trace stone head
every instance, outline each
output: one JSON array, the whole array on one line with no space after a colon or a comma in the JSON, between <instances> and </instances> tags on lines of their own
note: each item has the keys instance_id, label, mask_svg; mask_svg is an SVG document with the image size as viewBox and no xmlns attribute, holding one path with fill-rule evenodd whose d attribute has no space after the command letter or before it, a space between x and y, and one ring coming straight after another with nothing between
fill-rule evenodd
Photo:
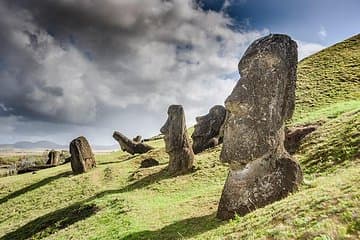
<instances>
[{"instance_id":1,"label":"stone head","mask_svg":"<svg viewBox=\"0 0 360 240\"><path fill-rule=\"evenodd\" d=\"M218 132L225 119L226 111L225 107L224 107L220 105L216 105L210 109L208 114L202 116L196 117L196 124L194 127L194 131L192 137L197 137L210 136Z\"/></svg>"},{"instance_id":2,"label":"stone head","mask_svg":"<svg viewBox=\"0 0 360 240\"><path fill-rule=\"evenodd\" d=\"M161 127L160 132L165 135L164 136L165 146L166 152L170 152L175 151L182 148L183 147L186 129L185 120L185 116L183 108L181 105L171 105L168 109L168 117L166 122L162 128Z\"/></svg>"},{"instance_id":3,"label":"stone head","mask_svg":"<svg viewBox=\"0 0 360 240\"><path fill-rule=\"evenodd\" d=\"M262 119L276 123L279 127L284 121L290 119L294 110L294 105L296 81L297 49L297 44L288 36L280 34L272 34L259 39L250 45L239 62L238 67L241 78L236 87L236 94L231 94L226 101L226 106L229 111L240 111L252 118L256 118L262 115ZM241 102L243 108L239 109L231 103L232 101ZM245 106L251 106L247 110Z\"/></svg>"}]
</instances>

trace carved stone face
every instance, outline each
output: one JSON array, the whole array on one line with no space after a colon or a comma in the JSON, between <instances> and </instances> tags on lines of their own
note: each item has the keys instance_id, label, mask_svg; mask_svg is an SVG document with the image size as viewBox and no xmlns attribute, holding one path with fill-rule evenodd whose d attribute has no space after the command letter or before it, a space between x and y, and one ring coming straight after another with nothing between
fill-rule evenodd
<instances>
[{"instance_id":1,"label":"carved stone face","mask_svg":"<svg viewBox=\"0 0 360 240\"><path fill-rule=\"evenodd\" d=\"M160 130L161 133L164 134L165 148L166 152L170 152L175 151L182 148L183 146L185 130L185 118L183 109L181 105L171 105L168 110L168 118L166 122L162 128Z\"/></svg>"},{"instance_id":2,"label":"carved stone face","mask_svg":"<svg viewBox=\"0 0 360 240\"><path fill-rule=\"evenodd\" d=\"M194 127L194 132L192 135L193 139L195 137L200 137L211 138L218 134L220 128L224 121L226 113L226 109L222 106L220 105L216 105L209 110L209 113L203 116L196 117L196 124Z\"/></svg>"},{"instance_id":3,"label":"carved stone face","mask_svg":"<svg viewBox=\"0 0 360 240\"><path fill-rule=\"evenodd\" d=\"M291 117L294 107L296 76L297 54L297 47L295 42L288 37L280 35L270 35L254 42L245 53L239 64L239 70L241 78L236 85L231 94L225 101L225 105L228 112L224 127L224 146L222 150L221 157L222 161L231 163L234 162L243 165L257 158L263 157L267 154L272 154L276 149L281 148L283 141L283 132L282 128L285 120Z\"/></svg>"}]
</instances>

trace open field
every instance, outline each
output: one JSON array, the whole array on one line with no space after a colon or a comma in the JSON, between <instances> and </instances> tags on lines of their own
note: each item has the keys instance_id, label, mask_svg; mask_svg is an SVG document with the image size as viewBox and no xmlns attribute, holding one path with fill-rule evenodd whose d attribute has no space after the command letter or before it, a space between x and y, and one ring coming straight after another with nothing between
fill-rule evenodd
<instances>
[{"instance_id":1,"label":"open field","mask_svg":"<svg viewBox=\"0 0 360 240\"><path fill-rule=\"evenodd\" d=\"M319 240L340 239L360 239L360 99L359 92L360 34L352 38L305 59L299 63L299 81L297 106L293 120L287 124L293 126L301 123L322 121L322 125L314 132L305 138L295 156L300 163L304 172L304 181L299 191L284 199L257 210L243 217L237 217L230 221L220 221L215 218L218 203L227 173L229 168L219 162L220 145L195 156L195 170L187 175L175 176L169 175L166 170L168 159L162 139L147 142L156 148L145 154L132 156L126 153L118 151L105 154L96 154L97 167L84 174L74 176L68 164L40 171L35 174L28 174L0 178L0 240L29 239L185 239L315 239ZM145 169L139 169L141 160L151 157L159 161L161 165Z\"/></svg>"}]
</instances>

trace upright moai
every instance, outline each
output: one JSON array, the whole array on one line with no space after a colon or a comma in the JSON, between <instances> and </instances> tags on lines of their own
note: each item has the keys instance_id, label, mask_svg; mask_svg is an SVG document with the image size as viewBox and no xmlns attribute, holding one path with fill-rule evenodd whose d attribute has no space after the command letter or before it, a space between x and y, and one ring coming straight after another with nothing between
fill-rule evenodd
<instances>
[{"instance_id":1,"label":"upright moai","mask_svg":"<svg viewBox=\"0 0 360 240\"><path fill-rule=\"evenodd\" d=\"M194 127L194 131L191 137L193 141L192 147L195 154L199 153L205 150L216 146L222 143L223 134L221 130L226 116L226 110L224 106L218 105L214 105L209 111L209 113L203 116L196 117L196 123Z\"/></svg>"},{"instance_id":2,"label":"upright moai","mask_svg":"<svg viewBox=\"0 0 360 240\"><path fill-rule=\"evenodd\" d=\"M189 137L187 131L185 120L185 116L183 108L181 105L171 105L168 109L168 118L164 126L160 130L161 133L164 134L165 148L166 151L169 155L169 163L168 170L170 174L179 173L184 173L189 171L193 168L194 154L192 148L190 144Z\"/></svg>"},{"instance_id":3,"label":"upright moai","mask_svg":"<svg viewBox=\"0 0 360 240\"><path fill-rule=\"evenodd\" d=\"M46 163L48 165L58 165L60 161L60 152L55 150L50 150L52 151L49 151L48 155L48 159Z\"/></svg>"},{"instance_id":4,"label":"upright moai","mask_svg":"<svg viewBox=\"0 0 360 240\"><path fill-rule=\"evenodd\" d=\"M141 142L141 136L138 136L136 137L132 140L128 138L124 135L121 133L117 131L116 130L113 134L113 138L118 142L122 150L129 153L133 155L137 153L142 154L147 152L154 148L149 145L145 144Z\"/></svg>"},{"instance_id":5,"label":"upright moai","mask_svg":"<svg viewBox=\"0 0 360 240\"><path fill-rule=\"evenodd\" d=\"M82 136L80 136L72 141L70 144L71 164L72 169L75 174L77 174L86 172L96 166L96 163L95 158L90 145L89 144L86 138Z\"/></svg>"},{"instance_id":6,"label":"upright moai","mask_svg":"<svg viewBox=\"0 0 360 240\"><path fill-rule=\"evenodd\" d=\"M278 34L272 34L257 40L251 44L240 61L238 66L241 77L230 95L225 102L227 116L224 125L224 134L223 145L220 157L221 161L229 163L230 169L222 194L218 208L217 217L221 219L228 219L233 218L235 214L244 215L251 211L286 197L290 193L296 191L302 180L302 172L299 164L291 158L284 147L284 122L292 117L295 103L296 74L297 62L297 45L289 36Z\"/></svg>"}]
</instances>

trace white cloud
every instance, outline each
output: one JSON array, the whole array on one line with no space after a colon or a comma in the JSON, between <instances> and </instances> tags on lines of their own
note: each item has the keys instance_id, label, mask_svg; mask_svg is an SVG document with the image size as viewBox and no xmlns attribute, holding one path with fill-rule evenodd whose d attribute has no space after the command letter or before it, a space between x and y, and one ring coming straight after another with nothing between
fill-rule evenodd
<instances>
[{"instance_id":1,"label":"white cloud","mask_svg":"<svg viewBox=\"0 0 360 240\"><path fill-rule=\"evenodd\" d=\"M318 35L321 40L324 40L327 36L327 32L324 26L320 26L320 31L319 29Z\"/></svg>"},{"instance_id":2,"label":"white cloud","mask_svg":"<svg viewBox=\"0 0 360 240\"><path fill-rule=\"evenodd\" d=\"M317 43L311 43L298 40L296 40L296 41L298 45L298 57L299 61L306 57L307 57L325 48L326 47L322 45Z\"/></svg>"},{"instance_id":3,"label":"white cloud","mask_svg":"<svg viewBox=\"0 0 360 240\"><path fill-rule=\"evenodd\" d=\"M0 3L0 20L2 24L4 43L0 53L5 59L8 67L0 71L1 84L0 93L0 101L8 108L13 109L12 114L24 116L27 120L55 122L68 125L69 136L81 125L86 124L99 129L105 126L104 132L116 129L133 134L151 135L157 132L166 117L167 106L171 104L183 104L189 124L194 122L195 116L206 113L213 104L222 104L238 79L225 80L223 76L236 71L238 62L243 52L252 41L268 32L266 31L250 31L238 32L231 30L232 20L221 12L204 12L190 0L175 0L171 1L151 0L147 1L133 0L116 1L110 0L99 2L84 0L60 0L50 3L36 0L32 2L23 2L19 8L10 8ZM135 125L134 115L141 116L141 123ZM47 127L48 134L60 134ZM84 134L92 134L87 130Z\"/></svg>"},{"instance_id":4,"label":"white cloud","mask_svg":"<svg viewBox=\"0 0 360 240\"><path fill-rule=\"evenodd\" d=\"M0 120L9 127L0 127L0 134L12 132L17 136L26 136L32 139L42 138L66 142L80 134L90 136L90 140L95 144L112 143L111 132L116 129L130 135L140 134L146 136L156 134L165 120L167 107L171 104L183 104L185 109L188 125L194 124L195 116L205 114L212 105L222 104L231 91L238 79L228 79L224 77L237 71L237 64L243 52L253 40L268 33L267 29L238 32L231 29L232 20L222 12L204 12L190 0L175 0L171 1L153 0L142 1L138 0L108 0L100 1L76 0L34 1L21 1L22 5L17 8L10 8L0 1L0 36L3 41L0 47L0 56L7 67L0 69L0 101L4 109L10 109L13 115L22 116L25 120L18 124L10 123L10 118ZM322 45L298 41L299 59L321 49ZM20 122L16 116L11 121Z\"/></svg>"}]
</instances>

